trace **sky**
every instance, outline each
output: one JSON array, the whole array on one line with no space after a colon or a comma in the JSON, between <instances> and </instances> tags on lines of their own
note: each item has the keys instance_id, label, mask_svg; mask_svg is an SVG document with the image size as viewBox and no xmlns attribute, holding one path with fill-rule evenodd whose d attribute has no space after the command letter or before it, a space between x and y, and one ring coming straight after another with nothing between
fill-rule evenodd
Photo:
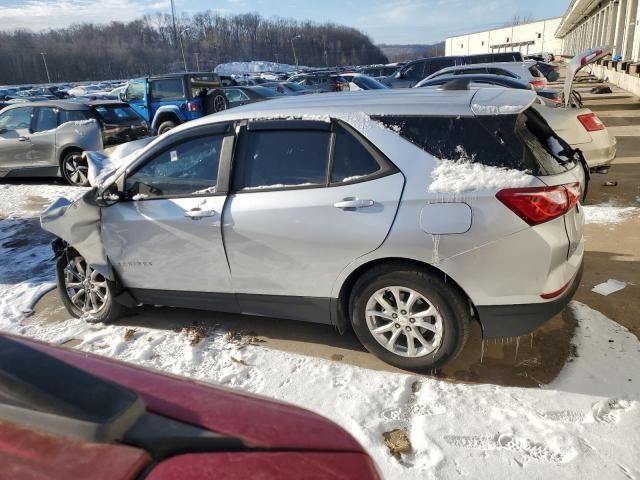
<instances>
[{"instance_id":1,"label":"sky","mask_svg":"<svg viewBox=\"0 0 640 480\"><path fill-rule=\"evenodd\" d=\"M453 35L501 26L517 15L531 14L535 20L563 15L570 0L437 0L236 0L175 0L178 13L194 13L209 9L226 14L256 12L266 17L275 16L320 22L330 21L355 27L369 35L375 43L405 44L416 43L420 44L437 42ZM9 30L20 28L36 30L69 26L74 23L91 22L127 21L143 15L170 11L170 0L0 0L0 29Z\"/></svg>"}]
</instances>

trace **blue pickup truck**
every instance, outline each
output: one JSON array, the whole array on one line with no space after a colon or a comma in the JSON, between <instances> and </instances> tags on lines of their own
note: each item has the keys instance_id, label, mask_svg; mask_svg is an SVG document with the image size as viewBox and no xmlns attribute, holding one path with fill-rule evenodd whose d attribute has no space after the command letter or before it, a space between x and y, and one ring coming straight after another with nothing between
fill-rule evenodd
<instances>
[{"instance_id":1,"label":"blue pickup truck","mask_svg":"<svg viewBox=\"0 0 640 480\"><path fill-rule=\"evenodd\" d=\"M225 86L223 81L218 75L210 73L177 73L139 78L130 80L121 95L121 99L129 103L132 108L150 124L152 131L160 135L181 124L228 108L228 101L221 87Z\"/></svg>"}]
</instances>

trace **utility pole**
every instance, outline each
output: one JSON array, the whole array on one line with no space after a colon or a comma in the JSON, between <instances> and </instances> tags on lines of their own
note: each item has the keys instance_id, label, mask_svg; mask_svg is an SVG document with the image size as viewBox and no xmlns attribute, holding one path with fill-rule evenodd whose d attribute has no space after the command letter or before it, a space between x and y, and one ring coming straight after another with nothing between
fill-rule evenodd
<instances>
[{"instance_id":1,"label":"utility pole","mask_svg":"<svg viewBox=\"0 0 640 480\"><path fill-rule=\"evenodd\" d=\"M41 54L43 61L47 77L48 83L51 83L50 73L49 72L46 60L46 53L44 52L39 53Z\"/></svg>"},{"instance_id":2,"label":"utility pole","mask_svg":"<svg viewBox=\"0 0 640 480\"><path fill-rule=\"evenodd\" d=\"M174 42L178 39L178 34L177 30L176 21L175 5L174 0L171 0L172 23L173 24Z\"/></svg>"},{"instance_id":3,"label":"utility pole","mask_svg":"<svg viewBox=\"0 0 640 480\"><path fill-rule=\"evenodd\" d=\"M182 36L183 38L184 33L190 30L190 27L186 27L179 32L179 41L182 55L183 59L185 73L188 72L188 67L184 50L183 45Z\"/></svg>"},{"instance_id":4,"label":"utility pole","mask_svg":"<svg viewBox=\"0 0 640 480\"><path fill-rule=\"evenodd\" d=\"M196 58L196 71L200 72L199 57L199 52L195 52L194 54Z\"/></svg>"},{"instance_id":5,"label":"utility pole","mask_svg":"<svg viewBox=\"0 0 640 480\"><path fill-rule=\"evenodd\" d=\"M295 63L296 67L296 71L299 70L299 64L296 52L295 47L294 41L297 39L303 37L301 36L303 35L299 34L291 38L291 42L294 58Z\"/></svg>"}]
</instances>

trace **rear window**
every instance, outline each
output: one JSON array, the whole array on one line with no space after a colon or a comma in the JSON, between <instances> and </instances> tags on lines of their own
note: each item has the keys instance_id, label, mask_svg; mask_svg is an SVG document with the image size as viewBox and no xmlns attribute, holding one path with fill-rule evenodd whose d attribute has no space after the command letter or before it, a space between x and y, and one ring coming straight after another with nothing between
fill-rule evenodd
<instances>
[{"instance_id":1,"label":"rear window","mask_svg":"<svg viewBox=\"0 0 640 480\"><path fill-rule=\"evenodd\" d=\"M533 65L529 67L529 71L533 76L534 77L539 78L544 77L544 76L541 72L536 65Z\"/></svg>"},{"instance_id":2,"label":"rear window","mask_svg":"<svg viewBox=\"0 0 640 480\"><path fill-rule=\"evenodd\" d=\"M371 78L367 77L354 77L352 81L359 87L366 90L379 89L386 89L385 85L384 85L377 81Z\"/></svg>"},{"instance_id":3,"label":"rear window","mask_svg":"<svg viewBox=\"0 0 640 480\"><path fill-rule=\"evenodd\" d=\"M98 105L94 106L94 110L106 124L119 124L140 121L141 119L133 109L127 105Z\"/></svg>"},{"instance_id":4,"label":"rear window","mask_svg":"<svg viewBox=\"0 0 640 480\"><path fill-rule=\"evenodd\" d=\"M528 171L534 175L550 175L564 172L574 167L574 152L568 144L558 137L538 113L528 108L525 112L517 115L503 115L476 117L427 117L395 116L373 117L412 143L439 159L458 160L467 160L485 165Z\"/></svg>"}]
</instances>

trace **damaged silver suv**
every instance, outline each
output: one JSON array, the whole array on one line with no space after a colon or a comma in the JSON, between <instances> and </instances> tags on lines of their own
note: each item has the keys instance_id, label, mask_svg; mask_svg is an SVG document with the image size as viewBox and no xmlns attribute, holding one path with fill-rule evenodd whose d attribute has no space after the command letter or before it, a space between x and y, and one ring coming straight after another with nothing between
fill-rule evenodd
<instances>
[{"instance_id":1,"label":"damaged silver suv","mask_svg":"<svg viewBox=\"0 0 640 480\"><path fill-rule=\"evenodd\" d=\"M579 284L584 249L582 208L579 201L585 178L576 152L556 134L532 107L535 92L493 88L454 91L404 90L294 97L235 109L185 124L116 162L103 158L92 162L96 187L75 203L60 198L42 216L43 227L61 238L56 243L58 284L62 299L72 315L95 321L113 322L125 309L143 304L193 308L293 319L334 325L342 332L352 327L365 348L392 365L417 371L440 367L462 350L472 321L480 321L485 339L530 333L566 306Z\"/></svg>"}]
</instances>

